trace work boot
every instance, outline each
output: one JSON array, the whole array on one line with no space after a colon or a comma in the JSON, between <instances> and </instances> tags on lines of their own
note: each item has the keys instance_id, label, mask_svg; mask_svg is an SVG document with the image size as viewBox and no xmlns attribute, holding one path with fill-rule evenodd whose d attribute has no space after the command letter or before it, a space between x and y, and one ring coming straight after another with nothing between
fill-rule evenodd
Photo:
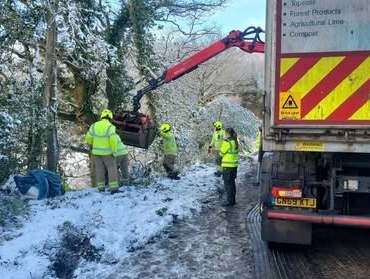
<instances>
[{"instance_id":1,"label":"work boot","mask_svg":"<svg viewBox=\"0 0 370 279\"><path fill-rule=\"evenodd\" d=\"M168 177L169 178L173 180L180 180L181 179L178 175L177 173L171 173L173 174L169 174Z\"/></svg>"},{"instance_id":2,"label":"work boot","mask_svg":"<svg viewBox=\"0 0 370 279\"><path fill-rule=\"evenodd\" d=\"M111 196L112 195L118 193L119 191L119 189L117 188L111 188L110 191Z\"/></svg>"}]
</instances>

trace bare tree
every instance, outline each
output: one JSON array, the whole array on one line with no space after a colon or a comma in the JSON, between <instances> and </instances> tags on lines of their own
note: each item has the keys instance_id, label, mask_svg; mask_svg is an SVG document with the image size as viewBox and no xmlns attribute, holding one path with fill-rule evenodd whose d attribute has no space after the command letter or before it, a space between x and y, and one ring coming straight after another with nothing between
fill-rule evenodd
<instances>
[{"instance_id":1,"label":"bare tree","mask_svg":"<svg viewBox=\"0 0 370 279\"><path fill-rule=\"evenodd\" d=\"M234 96L242 100L247 95L247 99L260 99L258 95L260 87L257 81L261 80L263 71L263 60L260 56L248 54L236 49L229 49L223 53L200 65L195 71L188 74L175 82L181 83L187 91L197 95L198 105L204 106L211 102L219 96ZM168 65L179 62L188 56L199 50L203 49L212 43L223 38L224 35L219 32L215 34L211 32L208 34L204 34L200 39L187 43L191 38L191 36L180 38L175 36L169 37L161 42L157 47L161 61Z\"/></svg>"}]
</instances>

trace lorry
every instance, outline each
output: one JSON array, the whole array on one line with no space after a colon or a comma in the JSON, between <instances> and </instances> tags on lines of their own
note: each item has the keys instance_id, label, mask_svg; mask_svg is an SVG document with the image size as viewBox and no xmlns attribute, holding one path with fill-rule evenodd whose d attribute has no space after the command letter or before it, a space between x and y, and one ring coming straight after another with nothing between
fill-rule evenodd
<instances>
[{"instance_id":1,"label":"lorry","mask_svg":"<svg viewBox=\"0 0 370 279\"><path fill-rule=\"evenodd\" d=\"M237 47L248 53L265 53L265 89L263 103L262 141L260 145L258 180L261 190L260 206L261 216L261 238L270 243L310 244L312 240L312 225L317 224L370 228L370 0L268 0L267 4L266 25L266 44L260 38L261 28L250 27L243 31L232 31L229 35L167 69L160 77L150 80L147 86L137 92L133 100L133 111L120 115L115 119L118 130L126 144L147 149L154 139L156 126L150 117L139 112L141 98L159 87L195 70L197 66L231 47Z\"/></svg>"},{"instance_id":2,"label":"lorry","mask_svg":"<svg viewBox=\"0 0 370 279\"><path fill-rule=\"evenodd\" d=\"M267 4L265 58L265 91L263 101L263 115L262 144L259 157L260 171L259 182L261 190L260 206L261 214L261 238L270 243L310 244L312 240L312 227L316 224L370 228L370 0L268 0Z\"/></svg>"}]
</instances>

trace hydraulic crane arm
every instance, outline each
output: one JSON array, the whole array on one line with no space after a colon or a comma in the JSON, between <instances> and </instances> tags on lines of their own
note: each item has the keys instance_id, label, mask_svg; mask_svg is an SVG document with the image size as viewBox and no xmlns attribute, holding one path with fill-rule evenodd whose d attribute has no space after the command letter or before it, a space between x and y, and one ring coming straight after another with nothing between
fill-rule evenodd
<instances>
[{"instance_id":1,"label":"hydraulic crane arm","mask_svg":"<svg viewBox=\"0 0 370 279\"><path fill-rule=\"evenodd\" d=\"M240 31L231 31L228 36L212 44L175 65L168 68L159 78L150 80L147 86L139 90L133 100L133 112L137 113L140 108L140 101L142 97L164 84L175 80L183 75L196 69L201 64L216 56L222 52L232 47L237 47L246 52L251 53L264 53L264 44L259 35L265 31L258 27L248 27L244 32Z\"/></svg>"},{"instance_id":2,"label":"hydraulic crane arm","mask_svg":"<svg viewBox=\"0 0 370 279\"><path fill-rule=\"evenodd\" d=\"M181 62L170 67L158 78L150 80L147 86L138 91L136 95L133 99L133 111L120 115L116 115L114 122L121 137L124 143L128 145L147 149L153 141L156 135L156 125L149 116L138 112L140 108L140 101L142 97L164 84L175 80L183 75L192 71L201 64L216 56L222 52L232 47L237 47L246 52L251 53L255 52L260 53L264 53L264 43L261 39L259 34L263 32L262 28L250 27L243 32L239 31L231 31L228 36L210 45L204 49L194 54Z\"/></svg>"}]
</instances>

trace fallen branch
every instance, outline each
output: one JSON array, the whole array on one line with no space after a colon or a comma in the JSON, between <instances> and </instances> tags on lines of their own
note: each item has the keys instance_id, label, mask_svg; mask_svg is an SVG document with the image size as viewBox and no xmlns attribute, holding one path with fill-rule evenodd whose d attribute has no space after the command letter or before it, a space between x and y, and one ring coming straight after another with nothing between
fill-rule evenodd
<instances>
[{"instance_id":1,"label":"fallen branch","mask_svg":"<svg viewBox=\"0 0 370 279\"><path fill-rule=\"evenodd\" d=\"M89 154L90 152L89 148L83 147L85 146L81 146L65 145L61 145L61 147L67 149L77 152L82 153Z\"/></svg>"},{"instance_id":2,"label":"fallen branch","mask_svg":"<svg viewBox=\"0 0 370 279\"><path fill-rule=\"evenodd\" d=\"M60 119L73 122L77 122L77 115L74 113L64 112L62 111L58 111L58 115Z\"/></svg>"}]
</instances>

